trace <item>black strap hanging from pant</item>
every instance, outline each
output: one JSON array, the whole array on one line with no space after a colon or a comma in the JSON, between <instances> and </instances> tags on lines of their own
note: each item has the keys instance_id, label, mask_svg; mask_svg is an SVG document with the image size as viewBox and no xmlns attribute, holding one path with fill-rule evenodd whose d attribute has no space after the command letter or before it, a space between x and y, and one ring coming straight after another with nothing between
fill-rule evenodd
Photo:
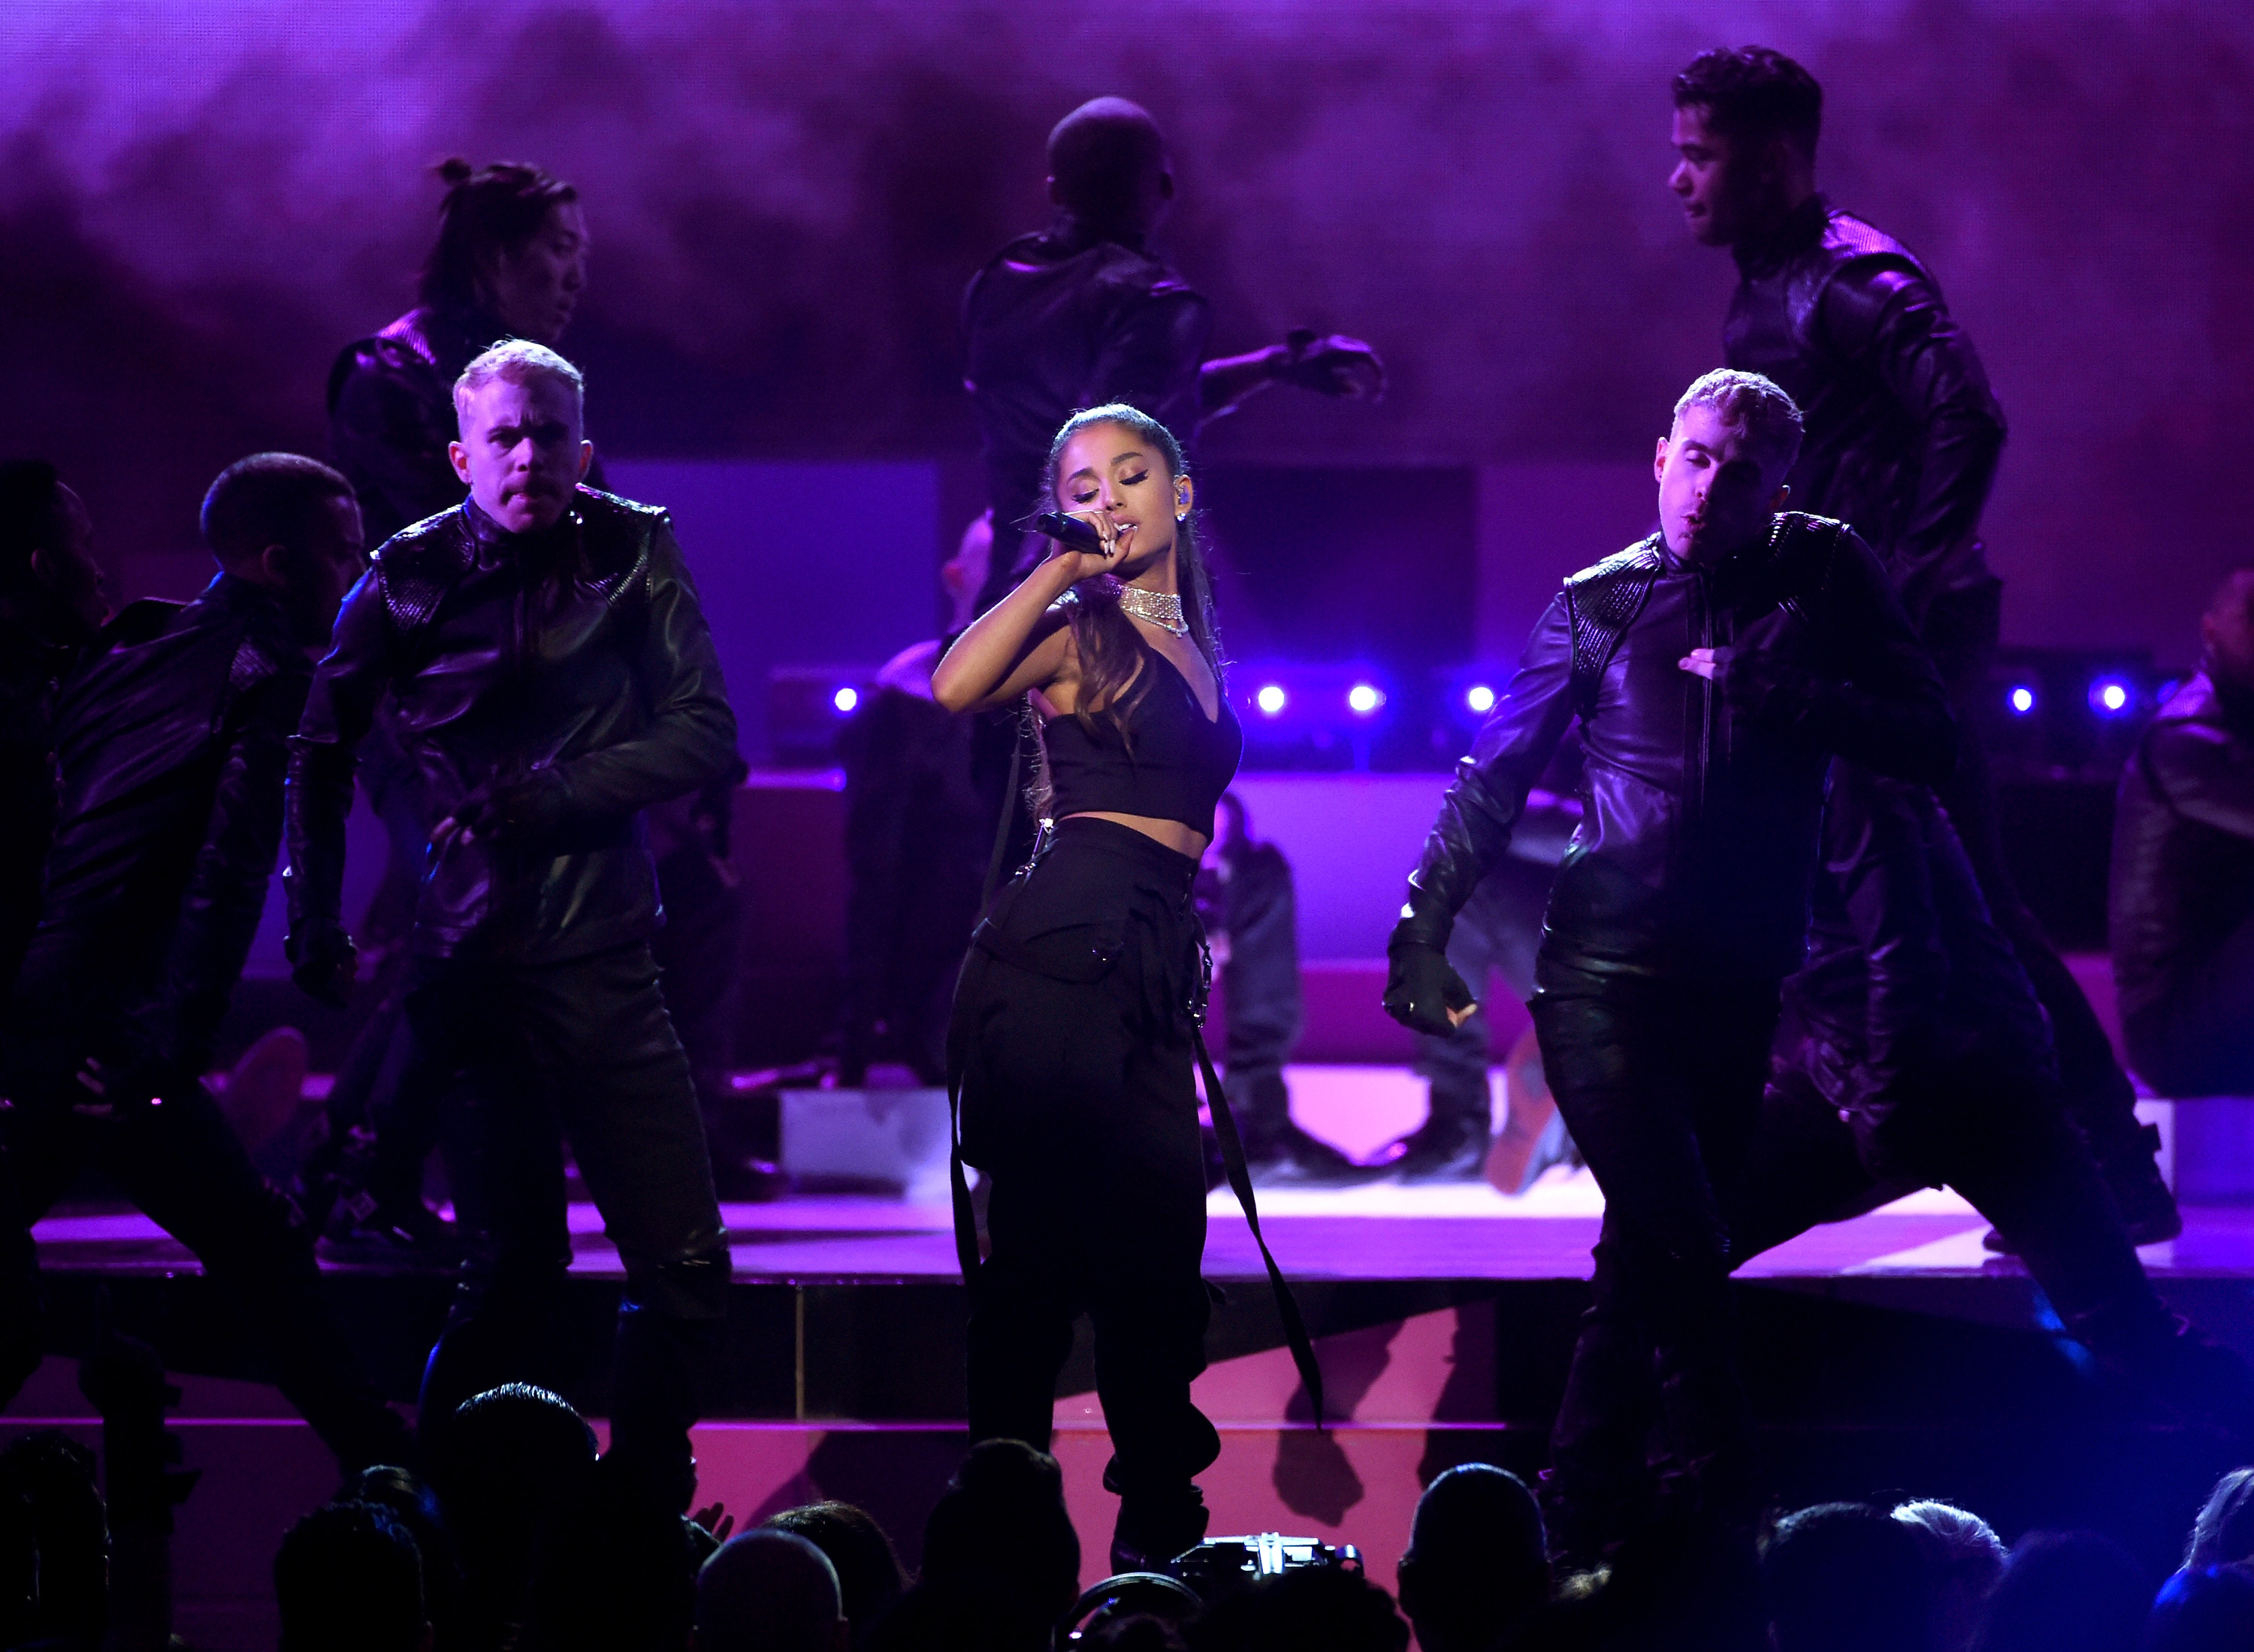
<instances>
[{"instance_id":1,"label":"black strap hanging from pant","mask_svg":"<svg viewBox=\"0 0 2254 1652\"><path fill-rule=\"evenodd\" d=\"M1244 1151L1233 1113L1210 1059L1200 1026L1194 1024L1192 1040L1228 1180L1263 1258L1293 1361L1310 1400L1318 1431L1324 1424L1323 1382L1320 1366L1292 1292L1263 1234Z\"/></svg>"}]
</instances>

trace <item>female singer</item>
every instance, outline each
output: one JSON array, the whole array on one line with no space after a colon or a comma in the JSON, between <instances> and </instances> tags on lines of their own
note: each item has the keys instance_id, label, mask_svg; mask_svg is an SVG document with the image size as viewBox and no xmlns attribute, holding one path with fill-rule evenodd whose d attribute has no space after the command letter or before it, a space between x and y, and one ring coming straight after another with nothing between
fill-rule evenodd
<instances>
[{"instance_id":1,"label":"female singer","mask_svg":"<svg viewBox=\"0 0 2254 1652\"><path fill-rule=\"evenodd\" d=\"M1193 1069L1194 1018L1202 989L1202 946L1190 892L1215 811L1241 757L1242 732L1225 698L1208 579L1189 521L1194 494L1175 438L1131 406L1112 403L1076 413L1056 435L1046 471L1054 508L1093 528L1099 550L1051 542L1048 557L961 636L933 676L934 697L954 711L999 706L1029 695L1042 753L1034 788L1037 812L1054 822L1032 862L998 893L965 964L949 1040L962 1074L962 1153L990 1179L989 1255L970 1279L969 1407L971 1438L1049 1442L1055 1384L1079 1312L1093 1319L1098 1390L1114 1447L1104 1484L1122 1498L1111 1551L1114 1571L1155 1568L1202 1539L1208 1515L1194 1477L1218 1456L1218 1435L1189 1396L1201 1369L1209 1300L1201 1277L1206 1189Z\"/></svg>"}]
</instances>

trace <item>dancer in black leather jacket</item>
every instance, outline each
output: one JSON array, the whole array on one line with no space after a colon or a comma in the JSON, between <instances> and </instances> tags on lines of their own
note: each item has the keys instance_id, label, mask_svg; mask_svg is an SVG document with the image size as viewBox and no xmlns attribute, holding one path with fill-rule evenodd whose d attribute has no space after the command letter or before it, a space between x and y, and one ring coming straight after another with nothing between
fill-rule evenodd
<instances>
[{"instance_id":1,"label":"dancer in black leather jacket","mask_svg":"<svg viewBox=\"0 0 2254 1652\"><path fill-rule=\"evenodd\" d=\"M1964 736L1959 767L1937 788L1998 923L2019 953L2055 1027L2064 1095L2140 1242L2170 1237L2181 1225L2153 1160L2158 1132L2136 1124L2133 1092L2088 1000L2017 891L2005 857L1979 724L1991 710L1989 669L1999 633L2001 583L1990 570L1978 531L2006 438L2005 420L1971 342L1950 312L1931 270L1908 248L1816 193L1813 172L1823 94L1803 68L1773 51L1752 48L1705 52L1675 81L1675 140L1682 158L1670 180L1698 240L1732 249L1741 276L1723 332L1726 363L1778 382L1802 408L1807 438L1790 478L1800 507L1848 522L1881 556L1940 672Z\"/></svg>"},{"instance_id":2,"label":"dancer in black leather jacket","mask_svg":"<svg viewBox=\"0 0 2254 1652\"><path fill-rule=\"evenodd\" d=\"M507 162L473 171L466 161L450 158L438 171L448 189L441 210L441 233L422 273L418 304L374 335L345 346L332 368L326 391L332 449L360 500L370 542L379 544L409 525L459 504L465 492L447 455L457 432L452 386L471 359L501 338L520 337L553 346L567 327L585 278L586 231L576 187L535 166Z\"/></svg>"},{"instance_id":3,"label":"dancer in black leather jacket","mask_svg":"<svg viewBox=\"0 0 2254 1652\"><path fill-rule=\"evenodd\" d=\"M457 1204L469 1255L452 1309L425 1376L422 1415L436 1426L470 1394L528 1374L570 1256L561 1156L565 1136L626 1265L613 1405L613 1451L683 1507L694 1480L686 1432L696 1411L691 1369L724 1311L728 1262L692 1078L660 996L648 942L661 914L640 811L733 772L735 730L710 634L664 512L575 486L584 465L577 369L541 346L513 342L478 358L462 380L463 438L453 452L472 498L388 542L346 602L292 750L289 800L290 947L298 980L316 994L335 994L351 963L339 906L354 750L383 696L422 780L432 847L415 921L406 1014L425 1059L463 1075L468 1146Z\"/></svg>"},{"instance_id":4,"label":"dancer in black leather jacket","mask_svg":"<svg viewBox=\"0 0 2254 1652\"><path fill-rule=\"evenodd\" d=\"M2166 1096L2254 1095L2254 569L2241 569L2225 579L2202 620L2205 665L2167 703L2148 727L2124 774L2116 816L2110 915L2114 967L2125 1042L2138 1073Z\"/></svg>"},{"instance_id":5,"label":"dancer in black leather jacket","mask_svg":"<svg viewBox=\"0 0 2254 1652\"><path fill-rule=\"evenodd\" d=\"M1011 242L971 280L962 303L967 381L987 468L998 548L976 606L981 612L1008 592L1042 553L1041 542L1023 537L1015 526L1044 496L1043 470L1054 433L1075 410L1110 402L1130 403L1160 420L1191 454L1200 423L1223 415L1269 385L1284 382L1330 396L1375 395L1382 388L1382 366L1368 346L1351 338L1296 332L1288 342L1237 358L1205 359L1213 324L1208 302L1145 246L1175 189L1160 135L1147 112L1119 98L1098 98L1066 116L1048 138L1049 189L1060 217L1048 231Z\"/></svg>"},{"instance_id":6,"label":"dancer in black leather jacket","mask_svg":"<svg viewBox=\"0 0 2254 1652\"><path fill-rule=\"evenodd\" d=\"M94 526L83 503L44 460L0 462L0 996L11 983L39 914L41 872L52 832L56 807L52 718L56 685L108 616L104 575L93 556Z\"/></svg>"},{"instance_id":7,"label":"dancer in black leather jacket","mask_svg":"<svg viewBox=\"0 0 2254 1652\"><path fill-rule=\"evenodd\" d=\"M1733 1254L1712 1185L1746 1148L1766 1078L1781 980L1801 962L1826 768L1835 753L1922 780L1948 773L1954 735L1937 680L1875 557L1844 524L1796 514L1774 514L1799 433L1797 412L1778 388L1752 375L1719 372L1691 386L1658 453L1662 533L1569 579L1530 639L1517 673L1457 772L1392 936L1386 1008L1418 1031L1445 1032L1473 999L1445 957L1453 914L1505 851L1530 792L1570 723L1580 722L1586 808L1550 896L1531 1006L1550 1090L1607 1200L1590 1310L1573 1359L1574 1407L1561 1412L1552 1446L1563 1544L1583 1550L1618 1536L1644 1496L1644 1438L1657 1401L1684 1481L1726 1509L1741 1507L1745 1422L1725 1283Z\"/></svg>"},{"instance_id":8,"label":"dancer in black leather jacket","mask_svg":"<svg viewBox=\"0 0 2254 1652\"><path fill-rule=\"evenodd\" d=\"M322 1302L310 1234L293 1206L258 1175L200 1078L256 928L279 845L286 744L304 702L316 648L361 559L358 514L343 478L307 458L261 454L223 472L205 503L205 534L224 569L194 603L135 603L108 628L57 698L54 724L62 788L39 923L18 978L0 1046L0 1076L9 1100L0 1235L8 1254L0 1321L0 1384L10 1394L39 1357L37 1268L28 1228L88 1164L98 1165L221 1281L268 1343L281 1387L348 1468L400 1458L404 1432L360 1375L340 1326Z\"/></svg>"}]
</instances>

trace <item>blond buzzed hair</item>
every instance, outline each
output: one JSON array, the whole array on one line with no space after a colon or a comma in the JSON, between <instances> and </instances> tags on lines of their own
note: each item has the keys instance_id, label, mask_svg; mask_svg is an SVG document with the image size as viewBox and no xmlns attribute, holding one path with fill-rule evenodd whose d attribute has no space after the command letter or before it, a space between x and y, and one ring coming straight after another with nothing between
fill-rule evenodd
<instances>
[{"instance_id":1,"label":"blond buzzed hair","mask_svg":"<svg viewBox=\"0 0 2254 1652\"><path fill-rule=\"evenodd\" d=\"M522 339L509 339L495 343L468 363L452 388L452 398L458 422L466 417L468 398L495 379L522 384L537 378L550 378L569 386L576 407L584 412L584 378L576 366L547 346Z\"/></svg>"},{"instance_id":2,"label":"blond buzzed hair","mask_svg":"<svg viewBox=\"0 0 2254 1652\"><path fill-rule=\"evenodd\" d=\"M1712 406L1726 424L1740 428L1750 445L1766 458L1781 458L1788 465L1797 457L1803 436L1802 413L1782 387L1761 374L1731 369L1716 369L1695 380L1675 405L1674 418L1678 421L1691 406Z\"/></svg>"}]
</instances>

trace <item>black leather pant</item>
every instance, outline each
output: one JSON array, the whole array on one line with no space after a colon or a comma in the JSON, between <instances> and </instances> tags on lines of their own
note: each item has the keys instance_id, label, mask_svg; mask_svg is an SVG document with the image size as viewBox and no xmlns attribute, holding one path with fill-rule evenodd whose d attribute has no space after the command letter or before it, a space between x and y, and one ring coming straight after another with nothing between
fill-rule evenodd
<instances>
[{"instance_id":1,"label":"black leather pant","mask_svg":"<svg viewBox=\"0 0 2254 1652\"><path fill-rule=\"evenodd\" d=\"M1699 1480L1740 1475L1750 1420L1738 1371L1727 1277L1736 1259L1716 1190L1752 1150L1778 1011L1776 988L1591 973L1546 957L1538 962L1532 1011L1549 1084L1572 1136L1606 1198L1588 1312L1583 1320L1551 1442L1556 1490L1577 1542L1590 1535L1613 1536L1647 1489L1647 1437L1661 1421L1673 1466Z\"/></svg>"},{"instance_id":2,"label":"black leather pant","mask_svg":"<svg viewBox=\"0 0 2254 1652\"><path fill-rule=\"evenodd\" d=\"M2160 1000L2125 1017L2124 1040L2139 1074L2162 1094L2172 1096L2254 1096L2254 919L2233 932L2215 952Z\"/></svg>"},{"instance_id":3,"label":"black leather pant","mask_svg":"<svg viewBox=\"0 0 2254 1652\"><path fill-rule=\"evenodd\" d=\"M1209 1299L1201 1276L1206 1195L1183 964L1195 957L1196 919L1188 900L1194 863L1127 828L1103 821L1065 821L1040 863L997 899L997 927L1023 948L1010 962L975 946L958 996L953 1039L964 1054L963 1130L967 1158L990 1179L990 1252L970 1284L969 1406L971 1438L1014 1438L1046 1448L1051 1432L1057 1376L1071 1348L1074 1320L1083 1312L1093 1320L1098 1391L1115 1450L1104 1480L1130 1506L1178 1510L1194 1497L1190 1482L1219 1455L1218 1435L1190 1399L1190 1383L1202 1371ZM1102 950L1111 961L1075 969Z\"/></svg>"},{"instance_id":4,"label":"black leather pant","mask_svg":"<svg viewBox=\"0 0 2254 1652\"><path fill-rule=\"evenodd\" d=\"M1492 1023L1485 1007L1489 975L1500 974L1508 990L1522 1001L1531 994L1545 910L1557 868L1507 856L1481 880L1456 919L1447 949L1448 960L1482 1004L1465 1024L1446 1035L1418 1034L1413 1068L1430 1082L1430 1116L1436 1122L1453 1121L1471 1131L1486 1132L1493 1116L1488 1070L1505 1054L1492 1050Z\"/></svg>"},{"instance_id":5,"label":"black leather pant","mask_svg":"<svg viewBox=\"0 0 2254 1652\"><path fill-rule=\"evenodd\" d=\"M459 1076L457 1211L468 1254L446 1324L426 1368L421 1401L426 1432L470 1396L507 1381L535 1379L570 1257L563 1154L566 1140L626 1270L615 1343L612 1454L685 1507L695 1480L687 1430L697 1416L697 1368L710 1357L725 1308L730 1264L694 1085L661 995L649 948L638 944L536 967L471 957L417 961L407 996L408 1016L425 1059Z\"/></svg>"},{"instance_id":6,"label":"black leather pant","mask_svg":"<svg viewBox=\"0 0 2254 1652\"><path fill-rule=\"evenodd\" d=\"M168 1233L195 1253L207 1277L221 1286L266 1351L276 1383L349 1472L374 1463L402 1461L409 1455L407 1430L371 1385L321 1287L312 1235L293 1203L259 1175L213 1097L199 1082L171 1084L156 1103L129 1107L105 1119L80 1115L72 1105L94 1099L75 1088L42 1102L21 1098L5 1117L5 1155L0 1155L0 1245L6 1252L0 1300L0 1404L12 1396L40 1359L38 1269L29 1230L88 1166L98 1166Z\"/></svg>"},{"instance_id":7,"label":"black leather pant","mask_svg":"<svg viewBox=\"0 0 2254 1652\"><path fill-rule=\"evenodd\" d=\"M1982 725L1991 713L1989 672L1999 636L2002 584L1994 581L1934 598L1921 631L1940 672L1960 733L1960 760L1951 781L1936 792L1962 843L1995 922L2011 942L2051 1020L2064 1104L2117 1195L2155 1188L2154 1141L2134 1117L2135 1092L2087 998L2020 893L2008 866L2001 838L1994 778L1981 737Z\"/></svg>"}]
</instances>

